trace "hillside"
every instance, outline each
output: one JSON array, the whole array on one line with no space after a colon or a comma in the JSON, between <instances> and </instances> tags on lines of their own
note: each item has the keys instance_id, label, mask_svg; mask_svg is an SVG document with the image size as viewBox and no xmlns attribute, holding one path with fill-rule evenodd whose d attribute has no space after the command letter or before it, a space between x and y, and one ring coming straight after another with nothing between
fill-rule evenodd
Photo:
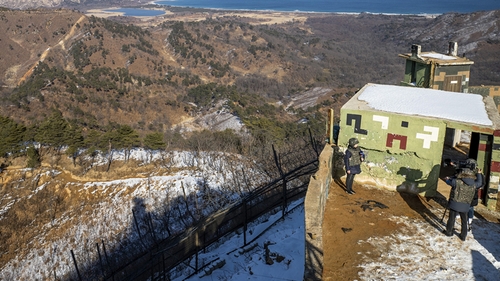
<instances>
[{"instance_id":1,"label":"hillside","mask_svg":"<svg viewBox=\"0 0 500 281\"><path fill-rule=\"evenodd\" d=\"M304 160L291 152L315 155L297 145L310 146L307 130L311 129L315 145L323 143L325 110L329 108L339 109L358 88L368 83L398 84L402 78L404 63L396 54L408 52L411 44L421 44L423 50L445 52L449 41L458 41L459 51L474 61L470 85L498 84L500 72L499 11L468 14L447 14L434 18L411 16L316 14L213 11L176 8L159 17L141 19L118 16L103 17L68 9L0 10L0 22L3 30L0 34L0 121L10 126L5 117L25 126L26 142L69 128L81 128L86 150L66 155L62 145L51 147L39 146L39 166L28 164L30 150L20 149L19 155L6 153L1 160L0 233L0 266L6 280L56 279L73 271L69 250L75 250L82 262L95 263L95 242L113 245L118 257L135 251L131 245L141 240L135 230L133 212L138 211L145 233L155 233L147 223L160 224L157 234L167 237L189 223L175 218L188 216L183 204L196 198L209 199L215 210L249 190L243 189L277 177L271 144L291 158L282 162L297 164ZM140 149L149 133L159 133L161 149ZM123 132L135 142L114 151L115 131ZM99 144L92 143L97 134L104 136ZM69 122L63 127L57 122L61 116ZM194 213L205 209L197 205L191 207ZM12 136L6 133L0 144Z\"/></svg>"},{"instance_id":2,"label":"hillside","mask_svg":"<svg viewBox=\"0 0 500 281\"><path fill-rule=\"evenodd\" d=\"M56 8L64 6L78 6L87 5L108 6L113 5L140 4L142 0L78 0L2 0L1 6L13 9L23 9L46 8Z\"/></svg>"},{"instance_id":3,"label":"hillside","mask_svg":"<svg viewBox=\"0 0 500 281\"><path fill-rule=\"evenodd\" d=\"M309 90L318 87L329 91L319 91L317 103L325 102L326 107L339 108L356 89L369 82L389 84L398 84L402 77L404 63L396 54L408 52L411 44L420 43L423 50L446 51L448 41L458 41L459 51L476 62L472 68L471 85L496 84L500 74L498 28L498 11L469 14L447 14L434 18L411 16L312 14L280 13L281 23L267 24L265 12L261 18L251 14L219 11L189 10L177 8L164 16L142 20L126 17L100 18L69 10L1 11L0 18L6 32L0 34L0 47L6 52L0 59L0 83L2 84L0 114L28 125L41 120L49 109L56 108L62 112L64 117L88 128L102 127L114 123L125 124L140 132L166 131L209 110L218 110L225 104L245 122L251 117L259 117L255 107L248 107L249 102L263 110L268 105L286 105ZM209 83L235 86L236 96L216 95L209 99L199 99L196 95L208 95L201 86ZM276 106L276 118L291 121L304 119L304 115L289 115Z\"/></svg>"}]
</instances>

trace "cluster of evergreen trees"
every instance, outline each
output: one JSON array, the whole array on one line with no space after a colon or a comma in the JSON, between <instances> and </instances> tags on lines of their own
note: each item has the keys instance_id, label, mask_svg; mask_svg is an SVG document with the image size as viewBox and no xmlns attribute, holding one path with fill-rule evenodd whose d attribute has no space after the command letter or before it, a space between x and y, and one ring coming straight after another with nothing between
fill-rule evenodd
<instances>
[{"instance_id":1,"label":"cluster of evergreen trees","mask_svg":"<svg viewBox=\"0 0 500 281\"><path fill-rule=\"evenodd\" d=\"M63 118L62 113L55 109L51 114L40 123L28 126L16 122L8 117L0 116L0 157L15 157L24 155L28 156L28 167L32 168L38 166L40 162L40 149L35 147L42 147L54 151L59 152L64 148L65 153L75 159L80 151L84 148L87 153L96 155L99 151L106 152L117 149L125 149L128 151L135 147L143 147L147 149L155 150L164 149L166 146L162 132L154 132L146 135L141 139L139 135L134 129L127 125L109 125L104 132L92 129L84 135L80 126Z\"/></svg>"}]
</instances>

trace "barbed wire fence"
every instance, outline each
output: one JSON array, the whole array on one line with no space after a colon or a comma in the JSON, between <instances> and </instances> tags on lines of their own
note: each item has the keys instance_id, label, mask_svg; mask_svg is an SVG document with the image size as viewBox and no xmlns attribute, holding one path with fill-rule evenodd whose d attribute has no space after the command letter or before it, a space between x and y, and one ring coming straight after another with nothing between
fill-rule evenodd
<instances>
[{"instance_id":1,"label":"barbed wire fence","mask_svg":"<svg viewBox=\"0 0 500 281\"><path fill-rule=\"evenodd\" d=\"M241 230L242 236L241 247L245 247L264 233L265 229L259 234L252 233L253 239L248 238L248 225L265 216L274 214L281 211L280 220L289 212L288 208L290 203L304 197L307 190L309 179L317 170L320 147L311 136L310 143L301 148L292 146L279 154L272 145L274 162L278 177L259 187L250 192L238 201L208 216L204 217L190 213L184 222L186 230L180 234L174 235L162 240L158 239L155 233L155 224L150 212L139 219L133 209L133 227L139 237L135 251L118 257L111 250L106 248L105 240L95 244L94 259L90 263L86 257L85 262L78 262L79 258L72 250L70 252L75 269L63 280L171 280L171 271L180 266L188 268L194 275L214 261L199 260L199 253L204 252L228 234ZM170 208L176 208L173 203ZM89 256L89 252L83 254ZM184 220L181 215L180 220Z\"/></svg>"}]
</instances>

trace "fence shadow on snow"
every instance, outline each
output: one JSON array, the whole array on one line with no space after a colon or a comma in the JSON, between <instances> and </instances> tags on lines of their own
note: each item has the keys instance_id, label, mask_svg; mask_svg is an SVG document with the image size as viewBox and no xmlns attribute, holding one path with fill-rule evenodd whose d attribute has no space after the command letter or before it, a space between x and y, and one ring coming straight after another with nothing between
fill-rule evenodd
<instances>
[{"instance_id":1,"label":"fence shadow on snow","mask_svg":"<svg viewBox=\"0 0 500 281\"><path fill-rule=\"evenodd\" d=\"M290 203L305 196L310 178L316 171L318 167L319 148L311 139L311 144L308 148L296 149L290 153L280 155L273 149L275 163L279 173L279 178L255 189L237 202L208 216L195 220L193 224L180 234L170 236L164 240L157 239L155 232L156 226L151 214L145 210L142 198L135 198L134 203L132 229L138 238L130 243L134 244L133 250L124 251L119 248L128 246L121 244L112 249L106 249L105 243L96 243L96 256L90 264L78 264L78 253L71 252L75 269L66 279L75 280L170 280L170 271L180 265L185 265L194 275L213 261L202 261L198 259L198 254L205 251L212 245L228 234L238 231L242 233L241 247L247 246L261 234L252 233L250 238L247 231L248 225L265 215L281 212L281 218L287 214ZM284 162L294 165L283 168Z\"/></svg>"}]
</instances>

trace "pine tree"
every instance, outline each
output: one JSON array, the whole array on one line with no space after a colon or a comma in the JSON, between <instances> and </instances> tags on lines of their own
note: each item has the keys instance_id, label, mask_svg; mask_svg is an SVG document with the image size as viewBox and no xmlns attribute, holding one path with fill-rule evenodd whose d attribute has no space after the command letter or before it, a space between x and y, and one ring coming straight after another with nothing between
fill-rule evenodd
<instances>
[{"instance_id":1,"label":"pine tree","mask_svg":"<svg viewBox=\"0 0 500 281\"><path fill-rule=\"evenodd\" d=\"M153 132L155 133L148 134L145 136L143 144L144 148L148 149L150 152L150 162L152 159L152 151L155 150L160 150L165 149L166 145L162 133L158 132Z\"/></svg>"},{"instance_id":2,"label":"pine tree","mask_svg":"<svg viewBox=\"0 0 500 281\"><path fill-rule=\"evenodd\" d=\"M32 145L28 147L27 152L27 168L36 168L40 166L41 162L40 156L38 150Z\"/></svg>"},{"instance_id":3,"label":"pine tree","mask_svg":"<svg viewBox=\"0 0 500 281\"><path fill-rule=\"evenodd\" d=\"M0 116L0 157L4 157L10 154L14 155L20 152L22 143L25 137L26 128L24 125L18 124L9 118L7 117Z\"/></svg>"},{"instance_id":4,"label":"pine tree","mask_svg":"<svg viewBox=\"0 0 500 281\"><path fill-rule=\"evenodd\" d=\"M45 146L51 147L60 150L62 146L69 144L67 131L69 126L69 124L63 117L61 112L55 109L49 117L48 117L40 124L34 137L35 141Z\"/></svg>"},{"instance_id":5,"label":"pine tree","mask_svg":"<svg viewBox=\"0 0 500 281\"><path fill-rule=\"evenodd\" d=\"M74 167L76 164L76 158L78 155L78 150L84 146L84 139L81 130L82 129L75 124L71 124L73 125L68 126L67 130L65 131L68 148L67 147L66 154L68 155L72 158Z\"/></svg>"},{"instance_id":6,"label":"pine tree","mask_svg":"<svg viewBox=\"0 0 500 281\"><path fill-rule=\"evenodd\" d=\"M117 133L118 140L117 144L117 148L121 148L125 149L125 156L127 162L128 160L130 152L130 151L133 147L137 147L140 146L140 141L139 134L129 126L127 125L123 125L118 128Z\"/></svg>"}]
</instances>

